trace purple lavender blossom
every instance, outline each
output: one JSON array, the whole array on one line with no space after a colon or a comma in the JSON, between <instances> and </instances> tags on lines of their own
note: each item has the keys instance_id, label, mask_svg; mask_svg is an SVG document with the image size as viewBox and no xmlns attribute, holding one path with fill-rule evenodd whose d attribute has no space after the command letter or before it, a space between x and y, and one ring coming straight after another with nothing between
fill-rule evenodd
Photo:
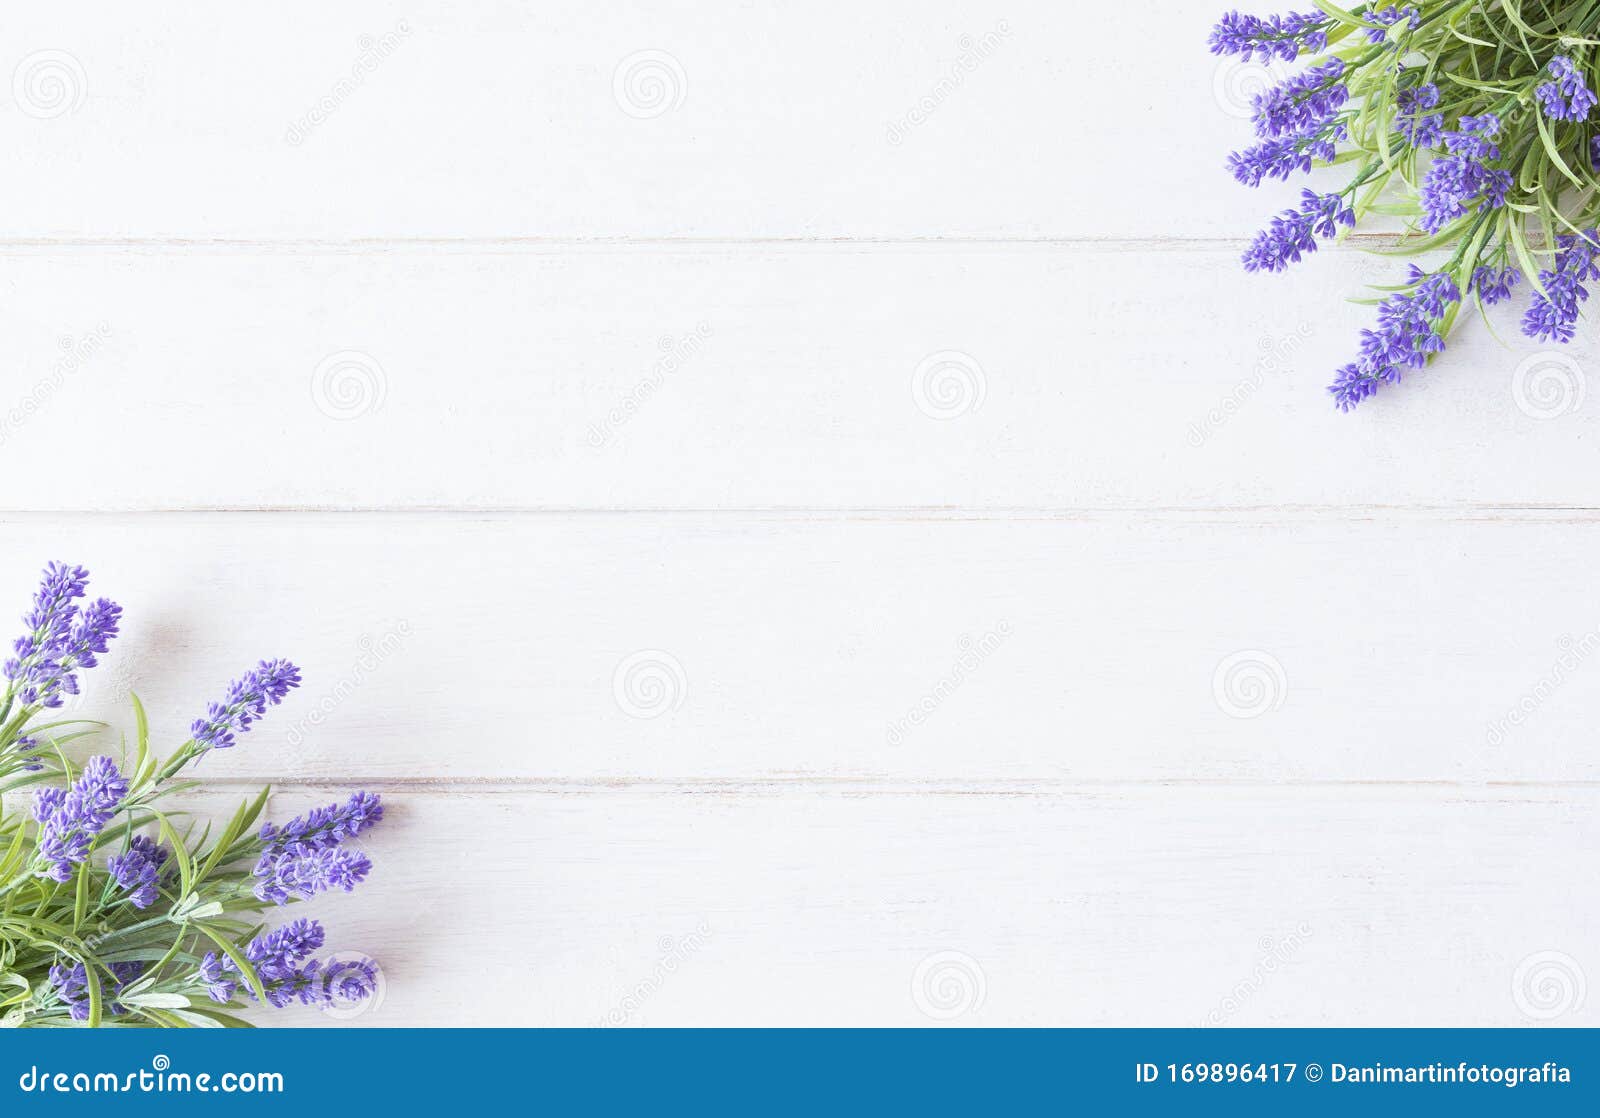
<instances>
[{"instance_id":1,"label":"purple lavender blossom","mask_svg":"<svg viewBox=\"0 0 1600 1118\"><path fill-rule=\"evenodd\" d=\"M367 999L376 989L377 969L367 960L338 961L325 966L310 956L322 947L326 936L318 921L302 919L254 937L244 952L260 979L269 1004L281 1008L296 1001L309 1006L327 1006L336 999L351 1002ZM243 985L234 977L239 969L230 960L209 952L202 960L197 976L213 1001L227 1003Z\"/></svg>"},{"instance_id":2,"label":"purple lavender blossom","mask_svg":"<svg viewBox=\"0 0 1600 1118\"><path fill-rule=\"evenodd\" d=\"M1258 17L1233 11L1224 15L1211 33L1209 41L1211 53L1220 55L1237 54L1248 60L1257 53L1263 62L1275 57L1290 62L1303 50L1314 53L1326 48L1329 23L1326 16L1319 12Z\"/></svg>"},{"instance_id":3,"label":"purple lavender blossom","mask_svg":"<svg viewBox=\"0 0 1600 1118\"><path fill-rule=\"evenodd\" d=\"M210 704L206 718L197 719L191 727L194 742L202 749L221 749L233 746L236 741L235 733L244 733L265 714L267 704L280 704L289 691L299 686L301 679L298 668L286 659L262 660L256 668L231 684L225 702Z\"/></svg>"},{"instance_id":4,"label":"purple lavender blossom","mask_svg":"<svg viewBox=\"0 0 1600 1118\"><path fill-rule=\"evenodd\" d=\"M264 857L275 857L286 853L301 856L337 846L347 839L357 837L380 821L383 816L381 796L362 791L351 795L347 801L316 808L280 827L270 823L263 826L258 836L265 845Z\"/></svg>"},{"instance_id":5,"label":"purple lavender blossom","mask_svg":"<svg viewBox=\"0 0 1600 1118\"><path fill-rule=\"evenodd\" d=\"M1299 261L1302 254L1317 251L1317 235L1326 238L1335 235L1339 225L1352 226L1355 222L1354 213L1340 194L1320 195L1304 189L1300 207L1286 210L1273 219L1269 228L1258 232L1241 258L1246 271L1283 271L1290 263Z\"/></svg>"},{"instance_id":6,"label":"purple lavender blossom","mask_svg":"<svg viewBox=\"0 0 1600 1118\"><path fill-rule=\"evenodd\" d=\"M158 895L164 866L170 853L148 837L140 835L133 838L127 851L112 855L107 862L107 871L121 889L130 893L129 899L134 908L144 909L154 902Z\"/></svg>"},{"instance_id":7,"label":"purple lavender blossom","mask_svg":"<svg viewBox=\"0 0 1600 1118\"><path fill-rule=\"evenodd\" d=\"M1548 62L1548 69L1555 80L1540 84L1535 91L1545 115L1554 120L1581 121L1586 119L1597 101L1596 95L1585 85L1582 73L1569 57L1557 55Z\"/></svg>"},{"instance_id":8,"label":"purple lavender blossom","mask_svg":"<svg viewBox=\"0 0 1600 1118\"><path fill-rule=\"evenodd\" d=\"M319 965L308 958L324 944L325 934L319 921L300 919L270 931L258 935L246 946L245 955L259 978L271 1004L281 1008L311 986ZM239 972L232 960L208 953L202 960L198 976L211 998L218 1002L227 1002L242 984L230 976Z\"/></svg>"},{"instance_id":9,"label":"purple lavender blossom","mask_svg":"<svg viewBox=\"0 0 1600 1118\"><path fill-rule=\"evenodd\" d=\"M1437 85L1426 83L1417 86L1401 89L1396 96L1397 113L1393 129L1402 135L1410 146L1417 148L1436 147L1442 140L1444 115L1427 111L1439 105L1440 95Z\"/></svg>"},{"instance_id":10,"label":"purple lavender blossom","mask_svg":"<svg viewBox=\"0 0 1600 1118\"><path fill-rule=\"evenodd\" d=\"M86 861L94 840L114 816L128 792L129 784L109 757L99 756L87 762L75 783L68 790L44 789L35 794L34 815L39 824L38 856L44 864L36 873L61 883L70 879L73 865Z\"/></svg>"},{"instance_id":11,"label":"purple lavender blossom","mask_svg":"<svg viewBox=\"0 0 1600 1118\"><path fill-rule=\"evenodd\" d=\"M239 983L228 975L233 968L231 962L226 962L224 957L219 957L214 951L204 955L198 972L200 980L211 1000L218 1003L227 1003L238 989Z\"/></svg>"},{"instance_id":12,"label":"purple lavender blossom","mask_svg":"<svg viewBox=\"0 0 1600 1118\"><path fill-rule=\"evenodd\" d=\"M1359 360L1341 367L1329 389L1341 411L1348 411L1378 390L1380 383L1398 383L1405 368L1421 369L1432 354L1442 351L1445 345L1438 327L1450 304L1459 303L1461 294L1453 278L1447 273L1424 274L1413 264L1408 277L1413 293L1392 295L1379 305L1379 329L1362 331Z\"/></svg>"},{"instance_id":13,"label":"purple lavender blossom","mask_svg":"<svg viewBox=\"0 0 1600 1118\"><path fill-rule=\"evenodd\" d=\"M1509 170L1489 168L1483 161L1498 158L1500 149L1493 142L1501 126L1498 117L1488 113L1475 117L1462 115L1455 130L1442 133L1444 144L1451 154L1435 160L1426 175L1420 193L1424 213L1422 225L1427 232L1436 232L1450 222L1467 214L1470 206L1479 212L1503 206L1512 184L1512 176Z\"/></svg>"},{"instance_id":14,"label":"purple lavender blossom","mask_svg":"<svg viewBox=\"0 0 1600 1118\"><path fill-rule=\"evenodd\" d=\"M263 857L253 871L258 880L253 890L259 899L281 905L296 899L307 899L320 893L337 889L351 893L368 875L372 867L370 859L361 852L341 847L334 847L303 855L287 854Z\"/></svg>"},{"instance_id":15,"label":"purple lavender blossom","mask_svg":"<svg viewBox=\"0 0 1600 1118\"><path fill-rule=\"evenodd\" d=\"M1522 320L1522 331L1527 336L1542 341L1570 342L1574 336L1580 304L1588 298L1589 293L1583 282L1600 278L1600 230L1589 229L1580 236L1568 234L1558 236L1554 269L1540 270L1539 277L1544 293L1536 292Z\"/></svg>"},{"instance_id":16,"label":"purple lavender blossom","mask_svg":"<svg viewBox=\"0 0 1600 1118\"><path fill-rule=\"evenodd\" d=\"M1394 6L1376 12L1370 8L1358 14L1367 21L1381 26L1369 29L1365 32L1369 43L1376 45L1386 41L1389 28L1403 20L1407 21L1409 29L1414 31L1420 26L1421 18L1419 10L1413 6Z\"/></svg>"},{"instance_id":17,"label":"purple lavender blossom","mask_svg":"<svg viewBox=\"0 0 1600 1118\"><path fill-rule=\"evenodd\" d=\"M378 974L376 966L368 959L352 959L333 962L323 970L321 986L329 1001L359 1002L371 996L376 991Z\"/></svg>"},{"instance_id":18,"label":"purple lavender blossom","mask_svg":"<svg viewBox=\"0 0 1600 1118\"><path fill-rule=\"evenodd\" d=\"M258 898L282 905L293 899L303 899L334 888L350 892L370 873L371 862L365 855L341 848L342 843L365 832L382 819L383 809L379 795L358 791L342 804L320 806L280 827L267 823L259 833L264 849L252 873L258 879L254 891Z\"/></svg>"},{"instance_id":19,"label":"purple lavender blossom","mask_svg":"<svg viewBox=\"0 0 1600 1118\"><path fill-rule=\"evenodd\" d=\"M67 1008L71 1018L76 1021L87 1021L90 1015L87 972L82 962L69 965L51 965L48 974L50 984L60 1002ZM139 962L124 962L110 964L114 992L119 992L138 977L144 969L144 964ZM125 1013L127 1009L111 998L107 998L106 1007L113 1016Z\"/></svg>"},{"instance_id":20,"label":"purple lavender blossom","mask_svg":"<svg viewBox=\"0 0 1600 1118\"><path fill-rule=\"evenodd\" d=\"M1343 124L1336 124L1321 134L1269 140L1229 155L1226 166L1237 182L1249 187L1257 187L1267 177L1286 181L1295 172L1310 172L1313 159L1331 162L1336 154L1335 142L1346 138Z\"/></svg>"},{"instance_id":21,"label":"purple lavender blossom","mask_svg":"<svg viewBox=\"0 0 1600 1118\"><path fill-rule=\"evenodd\" d=\"M89 572L82 567L50 562L45 569L32 609L22 618L30 632L13 643L15 656L4 663L3 674L12 684L16 695L25 706L60 707L63 696L78 693L77 670L94 666L118 632L122 608L107 599L98 599L80 612L75 602L84 596Z\"/></svg>"},{"instance_id":22,"label":"purple lavender blossom","mask_svg":"<svg viewBox=\"0 0 1600 1118\"><path fill-rule=\"evenodd\" d=\"M1340 80L1345 70L1343 60L1333 57L1290 78L1279 85L1257 93L1252 99L1253 119L1257 135L1266 139L1318 131L1330 123L1335 115L1348 101L1349 91Z\"/></svg>"},{"instance_id":23,"label":"purple lavender blossom","mask_svg":"<svg viewBox=\"0 0 1600 1118\"><path fill-rule=\"evenodd\" d=\"M1522 278L1519 271L1513 267L1496 268L1480 264L1474 271L1469 287L1485 305L1492 305L1509 298L1512 290Z\"/></svg>"}]
</instances>

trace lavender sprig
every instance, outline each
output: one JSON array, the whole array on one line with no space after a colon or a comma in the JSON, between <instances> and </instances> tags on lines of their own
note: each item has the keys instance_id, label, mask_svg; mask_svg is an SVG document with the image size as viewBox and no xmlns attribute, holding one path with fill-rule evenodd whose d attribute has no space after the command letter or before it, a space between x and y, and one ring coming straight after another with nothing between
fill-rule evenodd
<instances>
[{"instance_id":1,"label":"lavender sprig","mask_svg":"<svg viewBox=\"0 0 1600 1118\"><path fill-rule=\"evenodd\" d=\"M188 786L171 779L190 761L215 749L226 749L301 682L299 670L287 660L266 660L236 681L164 763L152 753L144 710L134 698L137 731L122 762L101 754L77 766L66 750L94 730L59 731L67 722L37 722L35 717L77 690L77 674L93 667L119 629L122 610L106 598L84 603L89 574L82 568L55 562L48 566L4 671L6 683L0 704L0 778L25 773L0 791L40 783L43 758L60 764L61 783L36 789L26 819L8 810L12 801L0 800L0 965L12 980L0 1008L0 1025L83 1025L180 1026L246 1023L233 1016L251 1002L322 1007L370 999L380 978L371 960L315 956L325 939L320 923L300 920L271 931L248 930L243 915L338 890L351 891L372 873L372 860L348 844L383 818L380 798L362 791L278 825L258 826L267 791L240 806L227 823L203 828L180 824L163 809L163 798Z\"/></svg>"}]
</instances>

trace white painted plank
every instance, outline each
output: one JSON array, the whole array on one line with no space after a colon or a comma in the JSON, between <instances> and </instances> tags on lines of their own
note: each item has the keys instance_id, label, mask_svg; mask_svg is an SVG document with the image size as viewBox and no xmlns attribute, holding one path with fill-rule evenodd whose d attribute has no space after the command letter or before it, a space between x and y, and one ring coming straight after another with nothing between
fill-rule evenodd
<instances>
[{"instance_id":1,"label":"white painted plank","mask_svg":"<svg viewBox=\"0 0 1600 1118\"><path fill-rule=\"evenodd\" d=\"M1222 172L1224 153L1251 140L1242 108L1266 71L1209 56L1205 34L1224 4L1181 7L1149 0L1097 9L1090 33L1075 6L1028 0L998 9L972 0L897 0L865 6L834 0L800 6L616 2L458 4L364 0L332 6L292 0L254 18L191 4L157 13L98 0L7 11L1 69L0 137L14 168L0 186L5 232L17 236L492 236L859 237L1240 234L1292 191L1252 198Z\"/></svg>"},{"instance_id":2,"label":"white painted plank","mask_svg":"<svg viewBox=\"0 0 1600 1118\"><path fill-rule=\"evenodd\" d=\"M378 865L367 887L316 907L330 928L329 947L376 957L385 972L385 999L352 1021L359 1025L967 1025L1496 1026L1600 1024L1593 986L1600 912L1592 890L1571 887L1600 844L1600 805L1594 790L1487 792L1349 787L1325 788L1174 788L1025 795L766 794L734 788L713 794L390 795L387 819L366 845ZM313 1025L317 1015L299 1011L264 1020ZM314 797L278 797L280 815Z\"/></svg>"},{"instance_id":3,"label":"white painted plank","mask_svg":"<svg viewBox=\"0 0 1600 1118\"><path fill-rule=\"evenodd\" d=\"M20 614L37 565L54 556L85 562L127 609L126 634L93 679L80 710L126 723L124 692L134 688L148 703L157 739L176 743L228 678L262 656L293 656L309 682L239 749L210 763L208 778L451 780L818 777L923 780L1594 780L1600 636L1591 576L1600 560L1600 524L1592 520L1302 519L935 519L572 514L528 516L198 514L6 518L0 525L0 580Z\"/></svg>"},{"instance_id":4,"label":"white painted plank","mask_svg":"<svg viewBox=\"0 0 1600 1118\"><path fill-rule=\"evenodd\" d=\"M1495 331L1469 319L1438 365L1343 417L1322 390L1371 314L1342 300L1393 274L1392 262L1355 251L1322 254L1291 279L1242 275L1231 251L1086 247L650 247L541 250L339 252L16 250L5 259L3 325L12 356L0 378L0 464L27 483L7 486L0 504L13 509L200 507L552 508L937 507L1088 509L1299 505L1600 506L1600 476L1591 466L1600 406L1586 384L1597 350L1591 334L1560 353L1517 339L1514 310L1495 316Z\"/></svg>"}]
</instances>

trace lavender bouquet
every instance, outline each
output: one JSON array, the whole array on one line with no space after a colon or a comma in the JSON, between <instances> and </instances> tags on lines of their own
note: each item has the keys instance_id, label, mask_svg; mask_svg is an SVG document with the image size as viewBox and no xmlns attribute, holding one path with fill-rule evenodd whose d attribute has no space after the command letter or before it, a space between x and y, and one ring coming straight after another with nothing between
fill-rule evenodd
<instances>
[{"instance_id":1,"label":"lavender bouquet","mask_svg":"<svg viewBox=\"0 0 1600 1118\"><path fill-rule=\"evenodd\" d=\"M1600 275L1600 131L1593 120L1600 6L1588 0L1430 0L1344 9L1314 0L1316 12L1266 17L1229 13L1211 32L1211 52L1287 62L1307 55L1310 65L1252 100L1257 142L1227 159L1234 178L1248 187L1310 171L1314 165L1343 165L1353 172L1345 187L1325 193L1308 189L1253 239L1242 260L1246 270L1278 272L1372 213L1399 217L1408 224L1399 252L1449 251L1444 264L1427 270L1414 264L1378 302L1376 328L1363 330L1356 359L1340 368L1328 390L1339 408L1348 410L1440 352L1465 300L1484 306L1509 299L1521 279L1531 288L1522 320L1523 334L1541 341L1570 342L1589 281Z\"/></svg>"},{"instance_id":2,"label":"lavender bouquet","mask_svg":"<svg viewBox=\"0 0 1600 1118\"><path fill-rule=\"evenodd\" d=\"M104 597L83 605L88 575L82 567L50 563L4 670L0 706L0 845L0 1026L247 1027L237 1011L252 1003L326 1005L364 1001L374 993L378 973L369 959L318 961L325 933L315 920L300 919L266 930L255 915L332 889L351 891L371 871L368 857L345 845L383 817L379 798L363 792L280 825L256 827L270 788L241 805L224 826L200 825L170 806L167 798L196 784L179 778L186 768L210 752L225 749L301 682L298 669L287 660L265 660L232 684L225 698L192 724L192 736L163 761L151 752L144 710L134 697L135 742L120 758L97 755L79 765L69 760L68 747L101 731L98 724L50 718L118 634L122 608Z\"/></svg>"}]
</instances>

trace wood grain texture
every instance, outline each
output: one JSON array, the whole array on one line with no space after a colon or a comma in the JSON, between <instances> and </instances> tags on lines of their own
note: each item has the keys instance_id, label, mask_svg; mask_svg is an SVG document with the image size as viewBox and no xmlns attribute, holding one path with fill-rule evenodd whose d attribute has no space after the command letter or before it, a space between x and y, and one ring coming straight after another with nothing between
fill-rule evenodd
<instances>
[{"instance_id":1,"label":"wood grain texture","mask_svg":"<svg viewBox=\"0 0 1600 1118\"><path fill-rule=\"evenodd\" d=\"M127 688L146 699L158 737L177 743L202 703L259 656L294 656L309 682L251 742L215 763L211 776L479 780L840 777L905 779L1593 781L1599 634L1589 574L1600 560L1600 523L1585 519L1456 520L1419 515L1384 520L1215 518L1111 519L566 514L532 516L192 514L9 518L0 525L1 585L21 586L45 557L95 555L96 588L120 597L130 614L125 635L85 696L82 711L124 723Z\"/></svg>"},{"instance_id":2,"label":"wood grain texture","mask_svg":"<svg viewBox=\"0 0 1600 1118\"><path fill-rule=\"evenodd\" d=\"M253 18L190 4L144 14L101 0L70 9L9 12L5 72L45 50L70 87L56 99L45 87L8 105L0 135L20 171L0 186L0 207L13 234L79 236L994 237L1237 235L1249 228L1250 202L1226 212L1217 199L1243 195L1220 168L1227 148L1248 142L1247 99L1266 71L1216 60L1205 49L1212 10L1140 0L1098 14L1093 48L1074 9L1037 0L997 9L971 0L896 1L864 7L833 0L798 8L673 3L387 2L364 0L332 7L296 0ZM1203 169L1204 190L1181 189L1172 176ZM1129 43L1141 51L1137 79L1126 64Z\"/></svg>"},{"instance_id":3,"label":"wood grain texture","mask_svg":"<svg viewBox=\"0 0 1600 1118\"><path fill-rule=\"evenodd\" d=\"M1596 349L1590 333L1562 352L1516 341L1515 311L1463 325L1448 357L1352 417L1337 413L1323 389L1371 313L1341 300L1392 274L1391 261L1352 250L1319 254L1292 281L1242 274L1231 249L1173 251L1085 246L879 247L639 246L489 250L11 249L1 321L17 345L0 394L0 463L18 470L69 437L79 452L0 496L8 508L900 508L1139 509L1297 506L1600 507L1600 482L1590 466L1600 410L1585 392Z\"/></svg>"},{"instance_id":4,"label":"wood grain texture","mask_svg":"<svg viewBox=\"0 0 1600 1118\"><path fill-rule=\"evenodd\" d=\"M1461 792L1447 789L1172 787L1009 795L728 789L669 795L616 790L576 794L392 793L388 818L366 843L378 866L363 893L318 905L331 929L329 949L364 953L385 969L385 999L352 1023L384 1027L420 1024L805 1025L1536 1025L1542 1004L1529 975L1559 981L1558 964L1539 962L1555 951L1594 971L1597 918L1569 871L1594 859L1600 826L1595 790ZM1600 1023L1592 1000L1560 1023ZM276 812L316 799L315 795L277 797ZM319 1024L311 1012L285 1019Z\"/></svg>"}]
</instances>

